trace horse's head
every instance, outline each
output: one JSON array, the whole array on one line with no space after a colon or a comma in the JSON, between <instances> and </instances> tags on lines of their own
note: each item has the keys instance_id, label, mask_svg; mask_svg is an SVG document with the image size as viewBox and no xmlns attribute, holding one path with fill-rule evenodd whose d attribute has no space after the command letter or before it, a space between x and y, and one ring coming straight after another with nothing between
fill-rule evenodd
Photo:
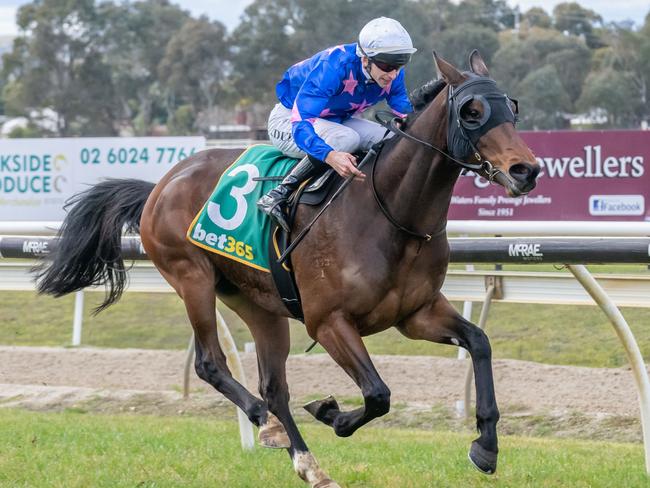
<instances>
[{"instance_id":1,"label":"horse's head","mask_svg":"<svg viewBox=\"0 0 650 488\"><path fill-rule=\"evenodd\" d=\"M506 95L489 76L488 70L478 51L474 50L469 57L470 72L461 72L434 53L434 57L439 75L448 85L448 149L451 155L458 160L481 165L480 173L504 186L510 196L518 196L530 192L535 186L540 167L531 151L518 134L515 128L518 110L517 102Z\"/></svg>"}]
</instances>

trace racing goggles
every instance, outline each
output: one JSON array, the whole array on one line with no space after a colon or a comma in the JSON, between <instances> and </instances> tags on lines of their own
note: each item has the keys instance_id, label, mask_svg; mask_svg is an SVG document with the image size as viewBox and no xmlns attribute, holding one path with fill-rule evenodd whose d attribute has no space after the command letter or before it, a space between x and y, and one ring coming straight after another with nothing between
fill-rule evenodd
<instances>
[{"instance_id":1,"label":"racing goggles","mask_svg":"<svg viewBox=\"0 0 650 488\"><path fill-rule=\"evenodd\" d=\"M369 58L370 62L382 71L388 73L399 70L411 60L411 53L402 53L398 54L392 53L381 53Z\"/></svg>"}]
</instances>

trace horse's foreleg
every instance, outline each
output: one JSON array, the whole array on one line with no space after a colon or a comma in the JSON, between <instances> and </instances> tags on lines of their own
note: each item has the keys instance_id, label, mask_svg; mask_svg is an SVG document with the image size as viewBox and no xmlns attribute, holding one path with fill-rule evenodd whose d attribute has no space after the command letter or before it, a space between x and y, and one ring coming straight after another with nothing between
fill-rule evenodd
<instances>
[{"instance_id":1,"label":"horse's foreleg","mask_svg":"<svg viewBox=\"0 0 650 488\"><path fill-rule=\"evenodd\" d=\"M441 294L436 302L422 309L402 324L398 329L407 337L418 340L427 340L438 343L458 345L468 350L472 358L475 377L477 426L480 436L473 442L469 455L472 462L479 470L487 474L495 473L497 463L498 443L496 427L499 417L495 394L491 360L491 346L485 333L479 328L462 317Z\"/></svg>"},{"instance_id":2,"label":"horse's foreleg","mask_svg":"<svg viewBox=\"0 0 650 488\"><path fill-rule=\"evenodd\" d=\"M390 406L390 390L380 377L373 364L358 331L343 317L332 316L318 326L315 330L315 338L355 382L361 389L364 399L364 406L349 412L342 412L339 408L337 402L331 397L323 400L312 402L304 407L316 418L333 427L336 434L342 437L350 436L359 428L373 419L388 413Z\"/></svg>"}]
</instances>

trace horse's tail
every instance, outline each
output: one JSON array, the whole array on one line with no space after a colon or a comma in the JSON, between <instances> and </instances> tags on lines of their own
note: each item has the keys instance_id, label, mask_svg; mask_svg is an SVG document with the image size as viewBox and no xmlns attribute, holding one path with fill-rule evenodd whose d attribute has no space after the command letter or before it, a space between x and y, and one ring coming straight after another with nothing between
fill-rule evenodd
<instances>
[{"instance_id":1,"label":"horse's tail","mask_svg":"<svg viewBox=\"0 0 650 488\"><path fill-rule=\"evenodd\" d=\"M70 209L58 233L58 242L56 248L48 257L48 262L36 269L39 292L53 295L57 297L95 285L106 284L106 293L104 302L94 310L96 314L119 299L124 289L127 277L121 250L121 238L123 230L139 232L139 225L144 206L155 185L146 181L131 179L109 179L73 196L66 204L66 209Z\"/></svg>"}]
</instances>

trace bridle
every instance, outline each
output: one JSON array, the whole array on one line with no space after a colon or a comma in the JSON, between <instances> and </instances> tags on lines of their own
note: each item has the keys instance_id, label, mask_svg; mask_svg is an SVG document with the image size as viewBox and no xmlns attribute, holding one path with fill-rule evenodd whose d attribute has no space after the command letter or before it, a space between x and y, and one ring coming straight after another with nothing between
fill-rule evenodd
<instances>
[{"instance_id":1,"label":"bridle","mask_svg":"<svg viewBox=\"0 0 650 488\"><path fill-rule=\"evenodd\" d=\"M452 148L452 154L430 143L405 132L400 127L400 118L395 116L390 112L382 111L375 113L375 119L388 131L417 143L435 151L464 169L472 171L484 177L492 183L495 179L505 183L510 179L479 152L476 146L478 139L492 128L505 122L515 123L517 119L517 101L496 90L496 82L489 78L481 77L474 75L456 87L449 86L447 99L449 115L447 145ZM425 234L406 228L393 217L378 193L375 182L375 171L379 153L372 163L371 176L371 184L374 196L381 210L389 221L397 228L410 236L428 241L446 232L446 225L434 232ZM483 105L484 113L479 121L469 122L462 119L459 111L474 100L479 100ZM474 156L476 163L466 162L467 158ZM467 94L458 102L459 94ZM389 120L382 117L386 114L391 115ZM490 104L489 100L496 100Z\"/></svg>"},{"instance_id":2,"label":"bridle","mask_svg":"<svg viewBox=\"0 0 650 488\"><path fill-rule=\"evenodd\" d=\"M394 116L391 112L383 111L378 111L375 115L375 119L384 127L389 131L394 133L399 136L409 139L437 152L449 160L457 164L463 168L480 174L490 181L493 181L497 173L502 172L494 167L490 161L482 157L479 151L475 150L473 156L480 162L474 163L459 160L440 148L430 143L405 132L399 126L401 118ZM385 114L390 114L390 120L380 119Z\"/></svg>"}]
</instances>

